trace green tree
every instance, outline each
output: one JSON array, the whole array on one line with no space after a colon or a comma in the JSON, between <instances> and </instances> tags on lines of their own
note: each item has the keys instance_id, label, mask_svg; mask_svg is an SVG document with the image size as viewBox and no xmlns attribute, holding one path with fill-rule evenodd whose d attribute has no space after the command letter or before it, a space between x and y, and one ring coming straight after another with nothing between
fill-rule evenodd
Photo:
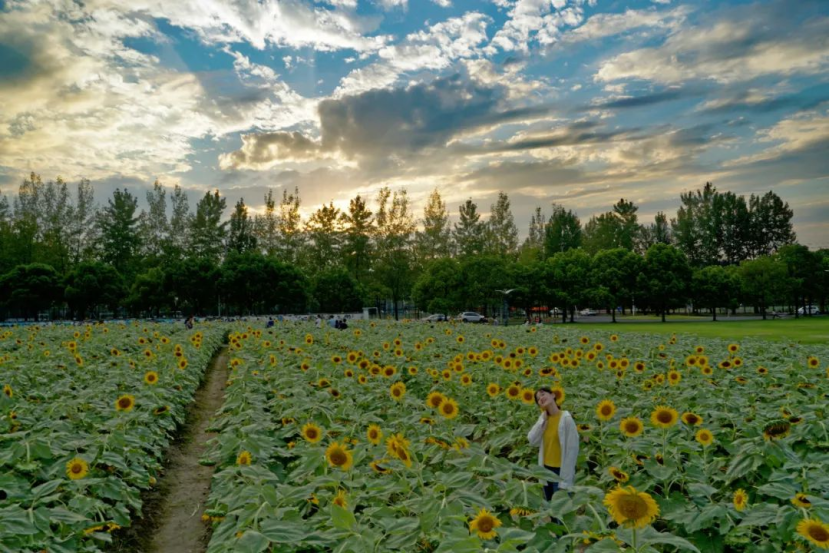
<instances>
[{"instance_id":1,"label":"green tree","mask_svg":"<svg viewBox=\"0 0 830 553\"><path fill-rule=\"evenodd\" d=\"M695 266L716 265L720 257L717 231L718 223L713 205L718 192L712 183L707 182L702 190L681 194L681 206L678 210L676 218L672 220L672 232L676 245L687 257L691 265Z\"/></svg>"},{"instance_id":2,"label":"green tree","mask_svg":"<svg viewBox=\"0 0 830 553\"><path fill-rule=\"evenodd\" d=\"M97 223L101 238L102 260L111 265L122 275L132 275L135 268L139 251L140 239L138 232L137 199L127 190L116 189L106 207L100 211Z\"/></svg>"},{"instance_id":3,"label":"green tree","mask_svg":"<svg viewBox=\"0 0 830 553\"><path fill-rule=\"evenodd\" d=\"M263 313L297 313L304 312L307 305L309 285L305 276L293 265L285 264L254 251L250 251L240 254L230 253L222 265L219 286L226 303L238 313L252 314Z\"/></svg>"},{"instance_id":4,"label":"green tree","mask_svg":"<svg viewBox=\"0 0 830 553\"><path fill-rule=\"evenodd\" d=\"M139 315L146 313L158 316L163 308L171 307L172 301L170 293L165 286L166 275L161 267L154 267L138 275L130 288L130 292L125 301L125 306L133 313Z\"/></svg>"},{"instance_id":5,"label":"green tree","mask_svg":"<svg viewBox=\"0 0 830 553\"><path fill-rule=\"evenodd\" d=\"M598 252L592 259L590 274L590 280L594 288L603 292L602 296L605 300L604 304L612 314L612 322L616 323L616 307L627 305L635 290L637 275L642 271L642 258L636 254L622 247Z\"/></svg>"},{"instance_id":6,"label":"green tree","mask_svg":"<svg viewBox=\"0 0 830 553\"><path fill-rule=\"evenodd\" d=\"M140 214L138 224L141 245L140 252L143 256L152 260L157 260L161 258L169 233L169 224L167 218L167 192L158 179L154 182L152 190L147 191L146 196L148 209Z\"/></svg>"},{"instance_id":7,"label":"green tree","mask_svg":"<svg viewBox=\"0 0 830 553\"><path fill-rule=\"evenodd\" d=\"M425 269L419 276L413 287L412 297L419 309L427 312L448 315L453 311L464 307L464 293L462 269L460 264L457 260L447 257L442 257L429 262Z\"/></svg>"},{"instance_id":8,"label":"green tree","mask_svg":"<svg viewBox=\"0 0 830 553\"><path fill-rule=\"evenodd\" d=\"M544 245L545 253L545 257L549 258L558 253L581 247L582 241L582 230L580 221L575 213L557 204L553 204L553 211L551 216L548 220L545 232L545 240Z\"/></svg>"},{"instance_id":9,"label":"green tree","mask_svg":"<svg viewBox=\"0 0 830 553\"><path fill-rule=\"evenodd\" d=\"M788 275L786 286L791 303L795 309L795 317L799 317L798 308L811 304L813 299L821 295L822 288L826 287L827 276L826 269L826 264L822 263L821 257L815 252L811 252L807 247L799 244L790 244L782 246L774 256L786 266Z\"/></svg>"},{"instance_id":10,"label":"green tree","mask_svg":"<svg viewBox=\"0 0 830 553\"><path fill-rule=\"evenodd\" d=\"M300 209L301 202L298 190L295 186L294 192L289 194L287 190L283 190L283 195L280 204L278 218L279 244L279 259L286 263L297 264L304 244L304 237L302 231Z\"/></svg>"},{"instance_id":11,"label":"green tree","mask_svg":"<svg viewBox=\"0 0 830 553\"><path fill-rule=\"evenodd\" d=\"M763 320L766 320L767 308L786 297L787 291L787 267L785 263L773 256L762 256L755 259L742 262L739 267L738 273L741 279L742 293L747 300L752 305L761 313Z\"/></svg>"},{"instance_id":12,"label":"green tree","mask_svg":"<svg viewBox=\"0 0 830 553\"><path fill-rule=\"evenodd\" d=\"M220 276L220 269L212 259L204 257L188 257L172 263L165 268L165 279L164 288L173 297L173 304L177 309L189 314L201 315L211 311L217 300L217 282Z\"/></svg>"},{"instance_id":13,"label":"green tree","mask_svg":"<svg viewBox=\"0 0 830 553\"><path fill-rule=\"evenodd\" d=\"M276 256L279 249L279 223L276 211L276 201L273 194L273 190L269 189L264 198L265 212L262 216L257 216L255 222L256 234L260 245L265 254L269 256Z\"/></svg>"},{"instance_id":14,"label":"green tree","mask_svg":"<svg viewBox=\"0 0 830 553\"><path fill-rule=\"evenodd\" d=\"M620 226L618 220L613 213L609 212L596 216L592 216L583 229L582 244L583 249L591 255L595 254L600 251L613 249L619 247L618 235L620 231Z\"/></svg>"},{"instance_id":15,"label":"green tree","mask_svg":"<svg viewBox=\"0 0 830 553\"><path fill-rule=\"evenodd\" d=\"M517 252L518 246L518 230L515 224L510 205L509 196L500 190L496 203L491 205L491 214L488 222L490 242L489 240L490 249L498 255L514 256Z\"/></svg>"},{"instance_id":16,"label":"green tree","mask_svg":"<svg viewBox=\"0 0 830 553\"><path fill-rule=\"evenodd\" d=\"M399 319L399 302L407 296L413 276L412 266L413 260L411 243L415 227L410 210L408 197L405 188L391 193L387 186L379 191L377 199L378 207L375 218L376 226L375 241L376 261L374 265L376 277L389 291L392 299L395 319Z\"/></svg>"},{"instance_id":17,"label":"green tree","mask_svg":"<svg viewBox=\"0 0 830 553\"><path fill-rule=\"evenodd\" d=\"M537 206L531 216L528 235L520 249L519 256L520 263L526 264L530 264L544 259L544 245L545 237L546 217L542 212L542 208Z\"/></svg>"},{"instance_id":18,"label":"green tree","mask_svg":"<svg viewBox=\"0 0 830 553\"><path fill-rule=\"evenodd\" d=\"M97 261L87 261L75 265L65 279L64 296L69 307L75 317L81 320L85 319L89 313L97 317L100 307L106 307L115 312L125 293L123 279L113 266Z\"/></svg>"},{"instance_id":19,"label":"green tree","mask_svg":"<svg viewBox=\"0 0 830 553\"><path fill-rule=\"evenodd\" d=\"M751 195L749 201L749 235L750 239L748 245L750 256L755 257L772 253L785 245L794 243L796 239L792 223L793 212L789 205L773 192L769 191L762 196Z\"/></svg>"},{"instance_id":20,"label":"green tree","mask_svg":"<svg viewBox=\"0 0 830 553\"><path fill-rule=\"evenodd\" d=\"M215 263L219 261L223 252L228 223L222 221L222 216L226 208L226 198L221 197L217 189L213 194L209 192L198 202L195 215L190 221L190 254L199 257L205 257Z\"/></svg>"},{"instance_id":21,"label":"green tree","mask_svg":"<svg viewBox=\"0 0 830 553\"><path fill-rule=\"evenodd\" d=\"M12 310L22 314L27 321L30 317L37 321L40 312L50 308L54 303L62 299L62 293L61 278L55 269L49 265L38 263L19 265L0 278L0 301Z\"/></svg>"},{"instance_id":22,"label":"green tree","mask_svg":"<svg viewBox=\"0 0 830 553\"><path fill-rule=\"evenodd\" d=\"M358 194L356 197L350 200L349 211L342 214L342 223L344 227L344 255L347 267L358 282L363 282L363 275L368 270L371 257L371 237L373 233L372 212L367 208L365 200Z\"/></svg>"},{"instance_id":23,"label":"green tree","mask_svg":"<svg viewBox=\"0 0 830 553\"><path fill-rule=\"evenodd\" d=\"M317 271L325 270L333 267L339 263L340 259L342 243L342 212L330 202L327 207L324 203L308 220L305 226L308 243L304 250L305 266Z\"/></svg>"},{"instance_id":24,"label":"green tree","mask_svg":"<svg viewBox=\"0 0 830 553\"><path fill-rule=\"evenodd\" d=\"M665 214L661 211L655 215L654 223L642 228L639 251L643 252L648 250L648 248L657 243L672 244L673 241L671 227Z\"/></svg>"},{"instance_id":25,"label":"green tree","mask_svg":"<svg viewBox=\"0 0 830 553\"><path fill-rule=\"evenodd\" d=\"M449 216L446 208L446 204L442 199L437 187L430 195L424 210L424 216L421 222L424 230L416 233L415 244L416 256L421 264L426 264L433 260L449 256L451 251L451 233L449 225Z\"/></svg>"},{"instance_id":26,"label":"green tree","mask_svg":"<svg viewBox=\"0 0 830 553\"><path fill-rule=\"evenodd\" d=\"M459 208L459 222L454 224L454 229L453 236L458 255L462 257L480 255L484 250L484 242L485 238L484 223L480 221L481 216L477 210L477 206L471 199L467 199Z\"/></svg>"},{"instance_id":27,"label":"green tree","mask_svg":"<svg viewBox=\"0 0 830 553\"><path fill-rule=\"evenodd\" d=\"M701 307L711 312L713 322L717 320L717 309L720 307L735 308L741 293L741 281L736 273L722 266L712 265L694 271L691 283L691 293L697 307Z\"/></svg>"},{"instance_id":28,"label":"green tree","mask_svg":"<svg viewBox=\"0 0 830 553\"><path fill-rule=\"evenodd\" d=\"M257 239L254 233L253 222L248 213L248 209L244 202L244 199L240 198L235 205L234 211L231 215L229 223L229 229L227 241L227 248L229 252L242 253L256 249L257 243Z\"/></svg>"},{"instance_id":29,"label":"green tree","mask_svg":"<svg viewBox=\"0 0 830 553\"><path fill-rule=\"evenodd\" d=\"M664 323L667 311L671 308L685 304L691 279L691 270L686 256L677 248L664 244L655 244L646 252L645 261L642 272L638 275L637 284L641 302L654 308Z\"/></svg>"},{"instance_id":30,"label":"green tree","mask_svg":"<svg viewBox=\"0 0 830 553\"><path fill-rule=\"evenodd\" d=\"M336 267L320 271L315 276L311 289L311 293L317 303L318 311L332 313L340 313L361 311L362 301L360 286L344 267Z\"/></svg>"},{"instance_id":31,"label":"green tree","mask_svg":"<svg viewBox=\"0 0 830 553\"><path fill-rule=\"evenodd\" d=\"M502 256L489 254L463 258L461 262L463 282L462 295L465 309L482 310L484 316L489 316L502 305L503 297L497 290L502 290L512 287L507 258Z\"/></svg>"},{"instance_id":32,"label":"green tree","mask_svg":"<svg viewBox=\"0 0 830 553\"><path fill-rule=\"evenodd\" d=\"M564 323L569 313L570 322L574 322L576 306L595 296L595 291L590 288L591 256L580 248L572 248L555 254L547 260L544 272L550 296L554 304L561 308Z\"/></svg>"},{"instance_id":33,"label":"green tree","mask_svg":"<svg viewBox=\"0 0 830 553\"><path fill-rule=\"evenodd\" d=\"M171 194L171 215L169 223L169 232L163 248L166 257L169 262L175 262L184 258L187 246L191 241L189 234L191 226L191 218L189 202L187 195L178 184L174 188Z\"/></svg>"}]
</instances>

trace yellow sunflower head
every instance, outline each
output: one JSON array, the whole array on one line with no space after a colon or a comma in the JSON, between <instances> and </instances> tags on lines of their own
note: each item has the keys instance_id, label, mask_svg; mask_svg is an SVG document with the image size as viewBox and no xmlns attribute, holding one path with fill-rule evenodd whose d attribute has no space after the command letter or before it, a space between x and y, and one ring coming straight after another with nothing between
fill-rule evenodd
<instances>
[{"instance_id":1,"label":"yellow sunflower head","mask_svg":"<svg viewBox=\"0 0 830 553\"><path fill-rule=\"evenodd\" d=\"M453 419L458 416L459 410L458 403L453 399L448 398L444 398L438 408L438 412L444 417L448 419Z\"/></svg>"},{"instance_id":2,"label":"yellow sunflower head","mask_svg":"<svg viewBox=\"0 0 830 553\"><path fill-rule=\"evenodd\" d=\"M497 535L496 529L500 527L502 523L498 518L492 514L487 509L481 508L469 524L470 533L475 532L480 539L487 540L494 539Z\"/></svg>"},{"instance_id":3,"label":"yellow sunflower head","mask_svg":"<svg viewBox=\"0 0 830 553\"><path fill-rule=\"evenodd\" d=\"M826 550L830 544L830 534L828 534L828 525L818 520L808 519L804 519L796 526L797 533L815 545Z\"/></svg>"},{"instance_id":4,"label":"yellow sunflower head","mask_svg":"<svg viewBox=\"0 0 830 553\"><path fill-rule=\"evenodd\" d=\"M316 443L320 441L322 437L322 431L320 427L313 423L308 423L303 426L301 431L303 436L305 440L311 443Z\"/></svg>"},{"instance_id":5,"label":"yellow sunflower head","mask_svg":"<svg viewBox=\"0 0 830 553\"><path fill-rule=\"evenodd\" d=\"M337 493L334 497L332 501L333 504L344 509L348 508L347 496L345 490L339 489Z\"/></svg>"},{"instance_id":6,"label":"yellow sunflower head","mask_svg":"<svg viewBox=\"0 0 830 553\"><path fill-rule=\"evenodd\" d=\"M809 499L806 494L802 493L797 493L791 500L792 504L799 508L809 509L813 505Z\"/></svg>"},{"instance_id":7,"label":"yellow sunflower head","mask_svg":"<svg viewBox=\"0 0 830 553\"><path fill-rule=\"evenodd\" d=\"M390 387L390 394L392 398L396 401L401 401L404 397L406 390L406 385L402 382L397 382Z\"/></svg>"},{"instance_id":8,"label":"yellow sunflower head","mask_svg":"<svg viewBox=\"0 0 830 553\"><path fill-rule=\"evenodd\" d=\"M616 481L620 483L626 483L629 479L629 475L625 472L618 468L613 466L608 469L609 476L610 474Z\"/></svg>"},{"instance_id":9,"label":"yellow sunflower head","mask_svg":"<svg viewBox=\"0 0 830 553\"><path fill-rule=\"evenodd\" d=\"M434 391L427 395L426 403L427 407L434 409L438 409L444 399L444 395L440 392Z\"/></svg>"},{"instance_id":10,"label":"yellow sunflower head","mask_svg":"<svg viewBox=\"0 0 830 553\"><path fill-rule=\"evenodd\" d=\"M748 497L746 493L743 489L739 489L734 492L733 497L733 504L736 510L740 511L744 510L748 502Z\"/></svg>"},{"instance_id":11,"label":"yellow sunflower head","mask_svg":"<svg viewBox=\"0 0 830 553\"><path fill-rule=\"evenodd\" d=\"M787 420L782 422L774 422L767 425L764 429L763 433L765 440L772 440L784 438L789 434L791 426Z\"/></svg>"},{"instance_id":12,"label":"yellow sunflower head","mask_svg":"<svg viewBox=\"0 0 830 553\"><path fill-rule=\"evenodd\" d=\"M608 509L610 514L619 525L630 528L643 528L652 522L659 513L659 507L651 496L644 492L639 492L634 488L630 486L626 488L618 487L606 495L603 503Z\"/></svg>"},{"instance_id":13,"label":"yellow sunflower head","mask_svg":"<svg viewBox=\"0 0 830 553\"><path fill-rule=\"evenodd\" d=\"M353 457L352 452L347 449L346 446L334 441L327 449L325 454L330 466L338 468L342 470L348 470L352 468L353 462Z\"/></svg>"},{"instance_id":14,"label":"yellow sunflower head","mask_svg":"<svg viewBox=\"0 0 830 553\"><path fill-rule=\"evenodd\" d=\"M135 405L135 400L134 396L127 394L121 396L116 400L115 405L117 411L123 411L127 412L132 410Z\"/></svg>"},{"instance_id":15,"label":"yellow sunflower head","mask_svg":"<svg viewBox=\"0 0 830 553\"><path fill-rule=\"evenodd\" d=\"M529 405L535 403L535 393L533 389L529 388L521 388L521 401L524 403Z\"/></svg>"},{"instance_id":16,"label":"yellow sunflower head","mask_svg":"<svg viewBox=\"0 0 830 553\"><path fill-rule=\"evenodd\" d=\"M145 383L149 384L150 385L154 385L158 383L158 373L154 371L147 371L149 372L145 373L144 379Z\"/></svg>"},{"instance_id":17,"label":"yellow sunflower head","mask_svg":"<svg viewBox=\"0 0 830 553\"><path fill-rule=\"evenodd\" d=\"M239 453L236 460L236 465L241 466L246 465L246 466L250 465L252 461L252 457L249 451L246 450Z\"/></svg>"},{"instance_id":18,"label":"yellow sunflower head","mask_svg":"<svg viewBox=\"0 0 830 553\"><path fill-rule=\"evenodd\" d=\"M681 420L686 424L691 426L695 426L700 425L703 421L702 417L694 413L690 412L684 412L681 417Z\"/></svg>"},{"instance_id":19,"label":"yellow sunflower head","mask_svg":"<svg viewBox=\"0 0 830 553\"><path fill-rule=\"evenodd\" d=\"M630 417L623 419L620 423L620 431L627 437L635 437L639 435L643 432L644 426L641 420L636 417Z\"/></svg>"},{"instance_id":20,"label":"yellow sunflower head","mask_svg":"<svg viewBox=\"0 0 830 553\"><path fill-rule=\"evenodd\" d=\"M80 458L74 458L66 463L66 474L70 479L75 480L84 478L88 473L88 465L86 461Z\"/></svg>"},{"instance_id":21,"label":"yellow sunflower head","mask_svg":"<svg viewBox=\"0 0 830 553\"><path fill-rule=\"evenodd\" d=\"M714 439L712 432L707 429L700 429L695 433L695 438L702 446L707 447L713 443Z\"/></svg>"},{"instance_id":22,"label":"yellow sunflower head","mask_svg":"<svg viewBox=\"0 0 830 553\"><path fill-rule=\"evenodd\" d=\"M368 441L374 445L378 445L382 441L383 433L379 425L373 424L368 427L367 432L367 437Z\"/></svg>"},{"instance_id":23,"label":"yellow sunflower head","mask_svg":"<svg viewBox=\"0 0 830 553\"><path fill-rule=\"evenodd\" d=\"M490 383L487 387L487 393L489 397L494 398L500 393L501 389L499 385L495 383Z\"/></svg>"},{"instance_id":24,"label":"yellow sunflower head","mask_svg":"<svg viewBox=\"0 0 830 553\"><path fill-rule=\"evenodd\" d=\"M598 405L596 409L596 415L599 420L603 421L607 421L611 419L614 415L616 411L616 406L612 401L608 400L602 400Z\"/></svg>"},{"instance_id":25,"label":"yellow sunflower head","mask_svg":"<svg viewBox=\"0 0 830 553\"><path fill-rule=\"evenodd\" d=\"M678 419L678 412L672 408L665 406L657 406L651 414L651 421L653 425L659 428L666 429L670 428L676 424Z\"/></svg>"}]
</instances>

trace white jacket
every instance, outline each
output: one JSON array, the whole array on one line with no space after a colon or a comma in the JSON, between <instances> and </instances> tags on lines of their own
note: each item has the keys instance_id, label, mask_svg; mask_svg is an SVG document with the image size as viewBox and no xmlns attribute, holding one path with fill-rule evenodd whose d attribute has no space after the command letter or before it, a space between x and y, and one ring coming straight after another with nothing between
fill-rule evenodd
<instances>
[{"instance_id":1,"label":"white jacket","mask_svg":"<svg viewBox=\"0 0 830 553\"><path fill-rule=\"evenodd\" d=\"M572 487L574 483L575 470L579 449L579 435L573 419L569 411L562 410L558 430L561 452L560 482L559 487L563 489ZM528 439L531 445L539 447L538 464L544 467L544 443L543 438L548 417L547 413L543 412L528 434Z\"/></svg>"}]
</instances>

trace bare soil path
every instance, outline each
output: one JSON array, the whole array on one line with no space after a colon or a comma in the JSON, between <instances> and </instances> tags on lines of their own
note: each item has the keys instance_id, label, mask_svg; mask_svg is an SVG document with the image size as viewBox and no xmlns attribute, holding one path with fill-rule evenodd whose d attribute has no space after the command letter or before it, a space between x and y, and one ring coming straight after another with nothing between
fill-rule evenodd
<instances>
[{"instance_id":1,"label":"bare soil path","mask_svg":"<svg viewBox=\"0 0 830 553\"><path fill-rule=\"evenodd\" d=\"M198 464L207 449L206 442L212 436L206 432L212 416L223 406L225 385L228 376L227 355L224 348L213 359L206 372L205 380L197 391L181 433L168 449L166 459L166 471L159 480L155 491L145 501L143 508L144 516L123 540L116 540L116 551L142 551L146 553L200 553L205 551L209 537L209 526L200 520L208 498L214 468Z\"/></svg>"}]
</instances>

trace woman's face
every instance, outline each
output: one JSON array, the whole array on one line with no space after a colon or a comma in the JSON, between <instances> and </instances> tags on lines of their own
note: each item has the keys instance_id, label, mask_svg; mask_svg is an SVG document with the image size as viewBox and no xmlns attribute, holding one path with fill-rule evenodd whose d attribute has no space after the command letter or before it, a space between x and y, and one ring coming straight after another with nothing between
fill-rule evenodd
<instances>
[{"instance_id":1,"label":"woman's face","mask_svg":"<svg viewBox=\"0 0 830 553\"><path fill-rule=\"evenodd\" d=\"M551 393L541 390L536 393L536 398L537 404L542 408L546 408L550 403L554 401L554 397Z\"/></svg>"}]
</instances>

